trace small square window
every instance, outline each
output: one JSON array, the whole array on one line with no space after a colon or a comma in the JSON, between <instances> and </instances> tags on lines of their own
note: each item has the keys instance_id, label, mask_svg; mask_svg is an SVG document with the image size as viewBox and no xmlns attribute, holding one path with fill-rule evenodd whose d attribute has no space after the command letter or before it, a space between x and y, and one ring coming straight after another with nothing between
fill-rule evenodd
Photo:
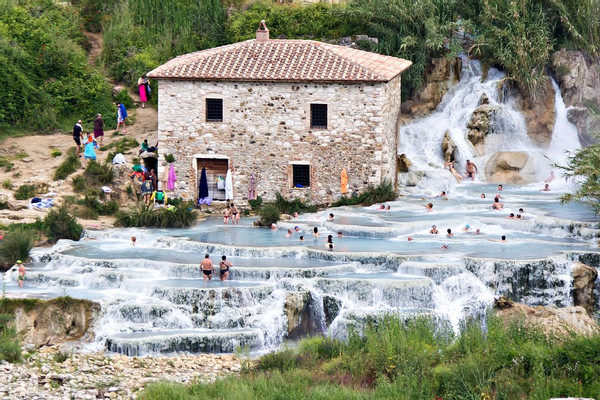
<instances>
[{"instance_id":1,"label":"small square window","mask_svg":"<svg viewBox=\"0 0 600 400\"><path fill-rule=\"evenodd\" d=\"M300 164L293 164L293 188L306 188L310 187L310 165Z\"/></svg>"},{"instance_id":2,"label":"small square window","mask_svg":"<svg viewBox=\"0 0 600 400\"><path fill-rule=\"evenodd\" d=\"M223 122L223 99L216 99L206 98L206 122Z\"/></svg>"},{"instance_id":3,"label":"small square window","mask_svg":"<svg viewBox=\"0 0 600 400\"><path fill-rule=\"evenodd\" d=\"M310 124L311 129L327 129L327 104L311 104L311 126Z\"/></svg>"}]
</instances>

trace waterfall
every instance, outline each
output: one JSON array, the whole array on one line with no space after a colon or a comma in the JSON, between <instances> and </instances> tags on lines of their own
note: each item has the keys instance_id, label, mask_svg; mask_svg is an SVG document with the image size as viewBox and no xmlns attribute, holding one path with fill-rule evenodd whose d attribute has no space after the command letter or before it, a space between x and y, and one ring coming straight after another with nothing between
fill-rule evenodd
<instances>
[{"instance_id":1,"label":"waterfall","mask_svg":"<svg viewBox=\"0 0 600 400\"><path fill-rule=\"evenodd\" d=\"M556 117L550 145L548 152L548 157L555 163L560 163L565 160L568 153L573 153L581 146L576 126L568 120L567 115L568 110L563 101L559 86L553 78L552 83L555 93L555 107Z\"/></svg>"}]
</instances>

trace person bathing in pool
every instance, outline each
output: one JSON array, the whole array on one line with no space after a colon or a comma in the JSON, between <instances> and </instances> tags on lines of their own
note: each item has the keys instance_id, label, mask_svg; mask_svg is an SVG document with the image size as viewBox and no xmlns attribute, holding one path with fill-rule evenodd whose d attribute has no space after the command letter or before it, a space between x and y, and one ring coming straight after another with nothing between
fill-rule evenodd
<instances>
[{"instance_id":1,"label":"person bathing in pool","mask_svg":"<svg viewBox=\"0 0 600 400\"><path fill-rule=\"evenodd\" d=\"M201 268L203 275L203 279L205 283L207 280L207 278L210 282L212 279L212 275L214 272L214 266L212 262L209 257L209 254L205 254L205 257L200 264L200 268Z\"/></svg>"},{"instance_id":2,"label":"person bathing in pool","mask_svg":"<svg viewBox=\"0 0 600 400\"><path fill-rule=\"evenodd\" d=\"M226 257L224 254L219 264L220 268L219 272L220 274L220 280L223 281L228 279L229 275L230 269L233 265L231 262L227 261Z\"/></svg>"}]
</instances>

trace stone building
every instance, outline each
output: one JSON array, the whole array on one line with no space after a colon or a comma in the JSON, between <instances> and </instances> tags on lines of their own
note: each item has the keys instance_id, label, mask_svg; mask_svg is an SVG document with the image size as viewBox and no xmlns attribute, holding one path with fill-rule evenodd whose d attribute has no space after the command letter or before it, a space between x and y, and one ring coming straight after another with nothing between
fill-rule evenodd
<instances>
[{"instance_id":1,"label":"stone building","mask_svg":"<svg viewBox=\"0 0 600 400\"><path fill-rule=\"evenodd\" d=\"M370 185L379 185L385 178L395 183L397 159L397 128L401 99L401 73L411 65L411 61L309 40L271 40L266 25L262 22L255 39L179 56L150 72L148 77L158 80L158 128L159 150L161 154L174 154L178 178L176 195L189 199L197 198L200 171L206 167L211 198L223 200L226 192L215 181L231 168L234 188L234 200L243 202L247 199L250 176L255 174L257 194L266 199L273 199L277 190L287 197L303 197L319 204L340 198L340 175L343 168L347 169L349 191L361 190Z\"/></svg>"}]
</instances>

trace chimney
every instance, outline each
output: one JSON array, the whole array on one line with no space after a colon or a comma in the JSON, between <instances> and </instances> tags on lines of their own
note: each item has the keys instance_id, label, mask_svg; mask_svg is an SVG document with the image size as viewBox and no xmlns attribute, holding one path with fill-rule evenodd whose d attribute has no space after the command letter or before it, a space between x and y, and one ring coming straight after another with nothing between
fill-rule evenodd
<instances>
[{"instance_id":1,"label":"chimney","mask_svg":"<svg viewBox=\"0 0 600 400\"><path fill-rule=\"evenodd\" d=\"M256 40L261 42L268 41L269 39L269 30L266 25L265 20L261 20L261 21L258 28L256 32Z\"/></svg>"}]
</instances>

